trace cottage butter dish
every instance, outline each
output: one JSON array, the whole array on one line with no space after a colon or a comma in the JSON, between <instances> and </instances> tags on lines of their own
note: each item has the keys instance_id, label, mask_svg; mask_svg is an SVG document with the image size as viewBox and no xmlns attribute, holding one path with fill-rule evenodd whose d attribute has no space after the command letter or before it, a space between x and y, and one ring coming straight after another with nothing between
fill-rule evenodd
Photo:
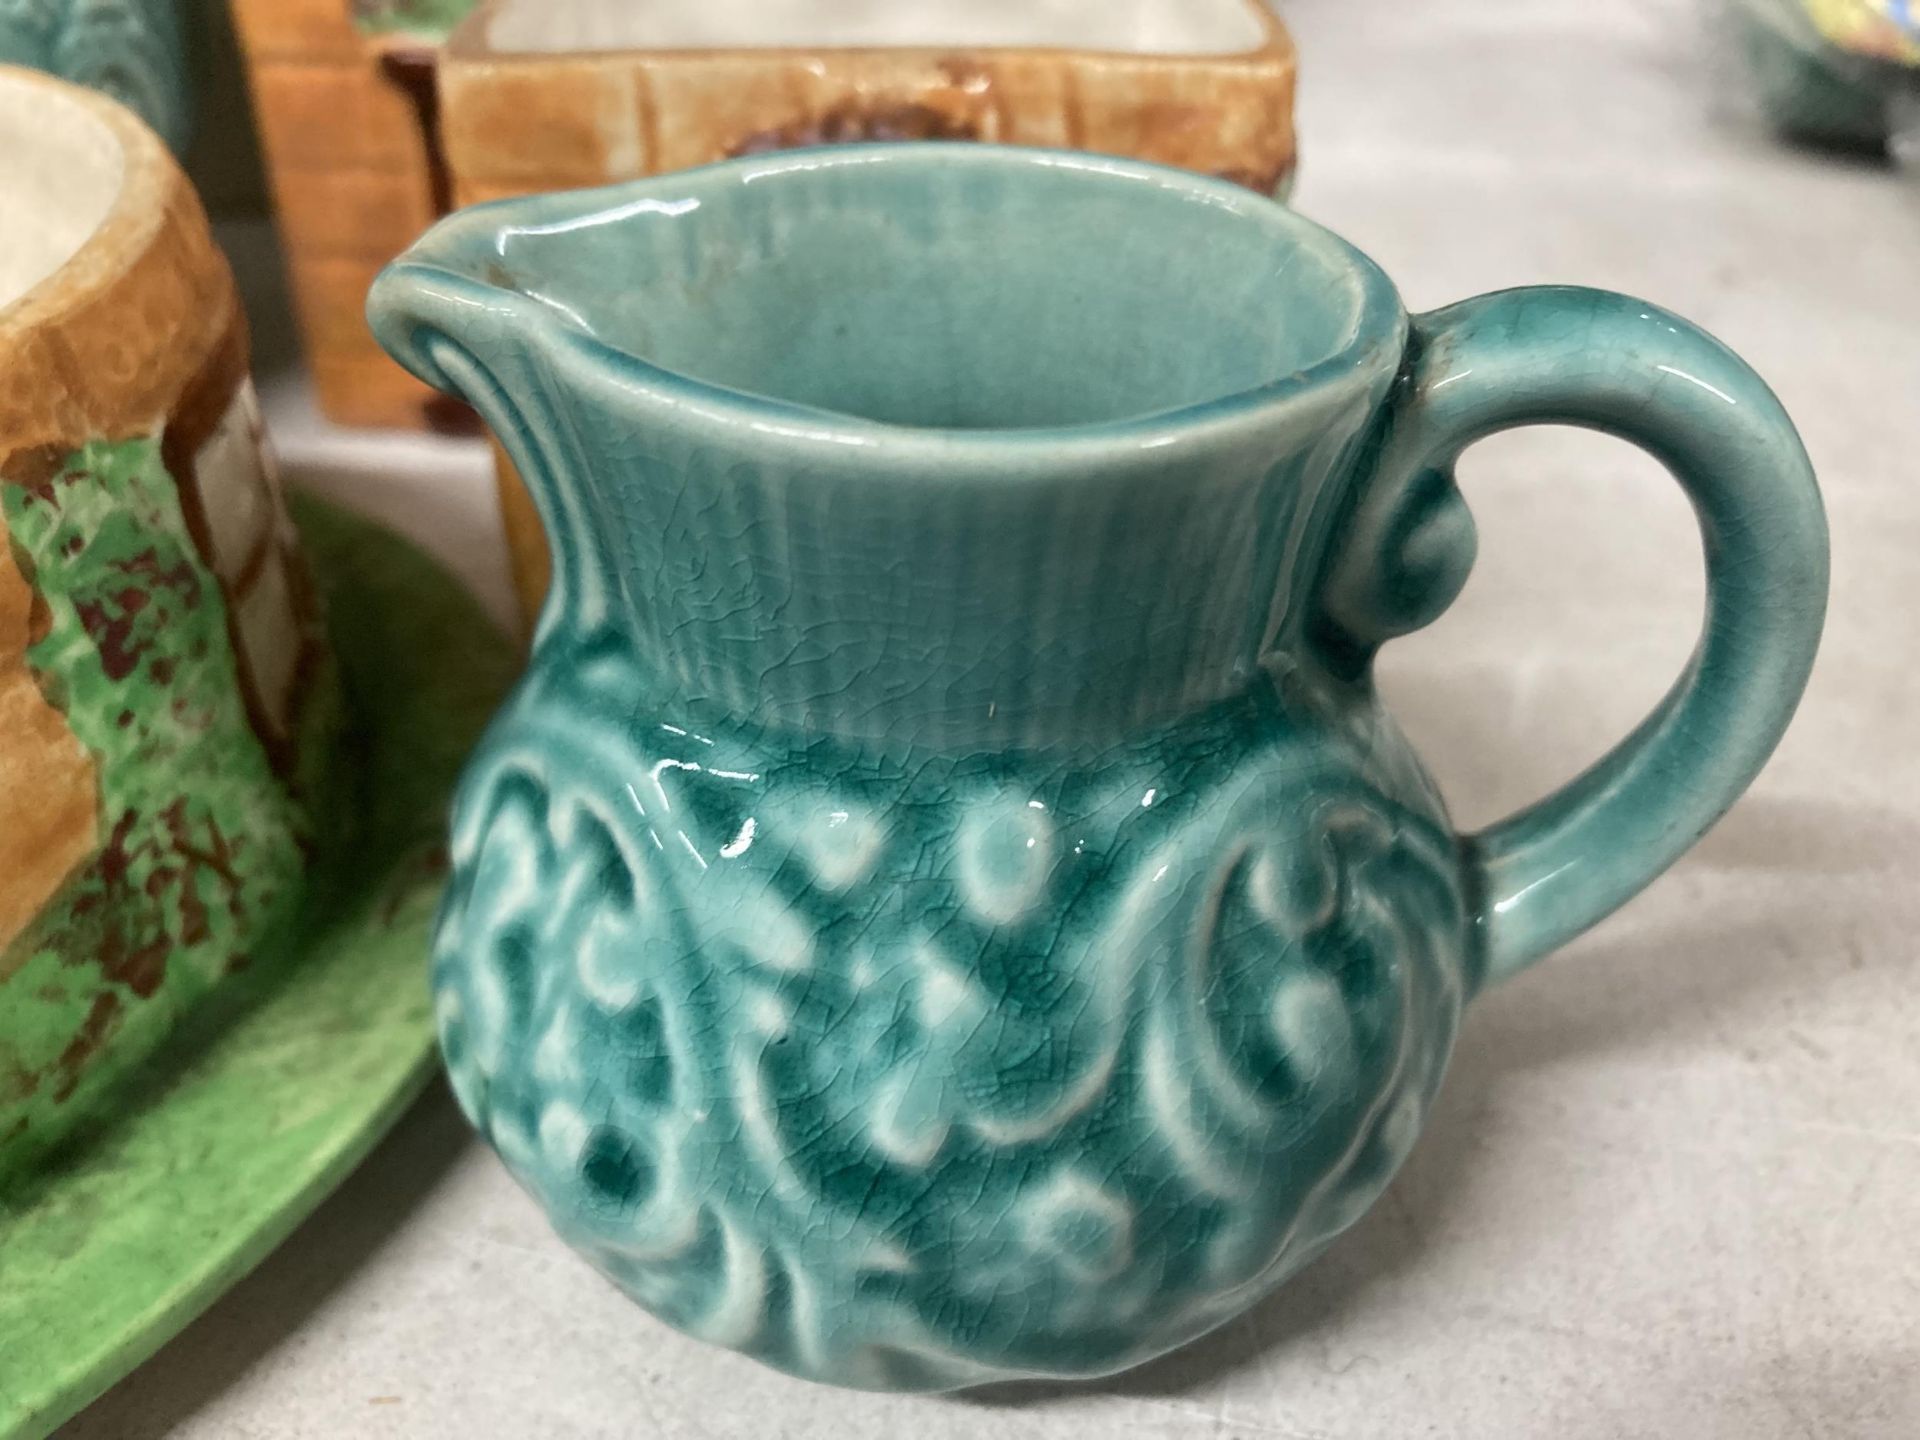
<instances>
[{"instance_id":1,"label":"cottage butter dish","mask_svg":"<svg viewBox=\"0 0 1920 1440\"><path fill-rule=\"evenodd\" d=\"M0 1440L39 1440L175 1333L266 1254L369 1149L430 1075L433 1039L421 961L444 874L441 828L455 773L501 694L513 656L454 579L375 524L285 495L262 433L238 293L196 195L159 137L123 105L35 70L0 66Z\"/></svg>"},{"instance_id":2,"label":"cottage butter dish","mask_svg":"<svg viewBox=\"0 0 1920 1440\"><path fill-rule=\"evenodd\" d=\"M193 190L159 138L125 107L34 70L0 70L0 518L0 1182L74 1129L124 1077L239 973L281 949L304 888L336 712L333 673L309 573L261 435L238 294Z\"/></svg>"},{"instance_id":3,"label":"cottage butter dish","mask_svg":"<svg viewBox=\"0 0 1920 1440\"><path fill-rule=\"evenodd\" d=\"M462 1106L568 1239L636 1300L679 1328L818 1381L901 1390L1115 1371L1192 1339L1241 1311L1324 1248L1378 1196L1420 1131L1467 1000L1610 912L1667 867L1751 782L1795 708L1822 627L1827 567L1823 512L1804 450L1767 387L1721 345L1656 306L1589 289L1516 289L1410 319L1385 274L1339 239L1245 187L1134 161L983 145L918 144L787 152L596 190L484 205L443 220L374 286L373 329L405 366L481 410L528 481L553 545L554 581L523 677L463 777L432 971L442 1046ZM1701 518L1711 612L1693 661L1653 716L1582 778L1487 832L1461 837L1371 684L1376 647L1440 614L1472 565L1474 528L1450 473L1461 447L1496 429L1573 422L1625 436L1665 461Z\"/></svg>"}]
</instances>

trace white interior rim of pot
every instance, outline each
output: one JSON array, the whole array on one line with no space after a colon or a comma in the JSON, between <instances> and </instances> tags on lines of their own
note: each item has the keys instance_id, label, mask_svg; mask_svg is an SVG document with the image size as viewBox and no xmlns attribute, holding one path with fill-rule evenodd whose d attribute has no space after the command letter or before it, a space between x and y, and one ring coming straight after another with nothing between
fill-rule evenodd
<instances>
[{"instance_id":1,"label":"white interior rim of pot","mask_svg":"<svg viewBox=\"0 0 1920 1440\"><path fill-rule=\"evenodd\" d=\"M0 313L19 302L81 252L106 221L120 192L128 161L120 138L109 124L78 99L31 76L0 70L0 235Z\"/></svg>"}]
</instances>

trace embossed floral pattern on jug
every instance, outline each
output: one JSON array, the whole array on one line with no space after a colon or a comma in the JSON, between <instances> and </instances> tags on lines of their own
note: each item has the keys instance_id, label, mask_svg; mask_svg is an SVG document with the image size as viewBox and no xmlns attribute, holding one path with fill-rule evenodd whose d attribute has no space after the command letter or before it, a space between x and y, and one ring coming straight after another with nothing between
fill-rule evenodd
<instances>
[{"instance_id":1,"label":"embossed floral pattern on jug","mask_svg":"<svg viewBox=\"0 0 1920 1440\"><path fill-rule=\"evenodd\" d=\"M1125 162L976 145L809 152L466 212L445 222L375 286L372 323L403 364L485 412L539 499L556 569L528 672L470 766L454 817L453 876L433 960L442 1042L460 1103L568 1239L638 1301L677 1326L811 1378L874 1388L944 1388L1010 1377L1109 1373L1193 1338L1241 1310L1320 1251L1378 1195L1415 1140L1469 996L1601 917L1657 874L1743 789L1784 727L1810 664L1825 595L1825 533L1806 457L1766 389L1728 352L1660 310L1589 290L1512 291L1410 321L1374 266L1306 221L1229 185ZM1373 651L1446 607L1472 565L1473 527L1450 476L1458 448L1492 429L1549 418L1618 430L1667 459L1703 514L1715 611L1695 666L1648 725L1571 788L1483 835L1462 838L1371 689Z\"/></svg>"}]
</instances>

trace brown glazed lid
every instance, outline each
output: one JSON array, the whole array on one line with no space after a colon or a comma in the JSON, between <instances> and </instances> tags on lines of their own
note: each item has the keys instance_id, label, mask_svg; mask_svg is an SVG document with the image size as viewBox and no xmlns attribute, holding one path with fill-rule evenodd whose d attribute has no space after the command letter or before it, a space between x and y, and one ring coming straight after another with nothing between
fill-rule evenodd
<instances>
[{"instance_id":1,"label":"brown glazed lid","mask_svg":"<svg viewBox=\"0 0 1920 1440\"><path fill-rule=\"evenodd\" d=\"M91 439L116 439L160 430L181 396L230 346L238 305L226 261L215 246L200 201L164 144L130 112L100 95L34 71L0 66L0 155L0 189L8 193L11 226L73 226L72 205L98 202L103 212L61 264L12 299L0 289L0 479L21 480L43 465L46 452L63 455ZM40 192L69 206L68 214L35 216L33 187L8 176L36 162L48 163L69 163L74 171Z\"/></svg>"}]
</instances>

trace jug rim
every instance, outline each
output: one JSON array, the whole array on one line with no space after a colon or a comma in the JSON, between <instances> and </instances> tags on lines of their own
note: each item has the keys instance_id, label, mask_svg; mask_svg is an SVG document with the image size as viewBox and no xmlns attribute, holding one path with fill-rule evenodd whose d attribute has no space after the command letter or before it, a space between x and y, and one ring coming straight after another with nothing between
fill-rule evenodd
<instances>
[{"instance_id":1,"label":"jug rim","mask_svg":"<svg viewBox=\"0 0 1920 1440\"><path fill-rule=\"evenodd\" d=\"M403 291L421 285L460 305L499 309L582 358L612 371L635 399L666 404L683 418L749 426L797 443L936 455L944 466L1003 463L1011 450L1092 451L1166 446L1255 423L1315 395L1367 382L1399 364L1409 321L1397 289L1378 264L1341 237L1283 204L1229 181L1149 162L1078 151L974 142L917 141L850 144L751 156L594 188L515 197L479 203L442 218L386 269L368 297L369 322L389 349L402 356L420 351ZM653 361L566 319L553 304L495 278L506 235L611 224L731 186L874 165L913 168L1049 169L1104 182L1131 182L1168 189L1269 231L1276 243L1311 250L1352 288L1350 318L1336 347L1300 370L1204 400L1104 420L1039 426L940 427L880 420L707 380Z\"/></svg>"}]
</instances>

